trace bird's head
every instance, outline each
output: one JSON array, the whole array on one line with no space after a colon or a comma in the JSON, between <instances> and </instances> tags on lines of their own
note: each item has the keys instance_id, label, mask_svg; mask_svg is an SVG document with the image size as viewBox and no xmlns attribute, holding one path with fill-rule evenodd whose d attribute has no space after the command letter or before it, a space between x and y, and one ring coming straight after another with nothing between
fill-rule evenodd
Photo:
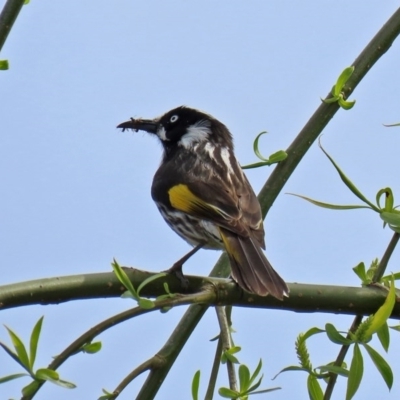
<instances>
[{"instance_id":1,"label":"bird's head","mask_svg":"<svg viewBox=\"0 0 400 400\"><path fill-rule=\"evenodd\" d=\"M204 142L209 142L232 148L232 138L230 133L226 126L211 116L201 111L183 106L180 106L168 112L157 118L151 120L145 119L134 119L121 123L117 127L123 130L130 129L137 131L142 130L156 135L162 143L165 149L178 146L188 149L192 148L197 144Z\"/></svg>"}]
</instances>

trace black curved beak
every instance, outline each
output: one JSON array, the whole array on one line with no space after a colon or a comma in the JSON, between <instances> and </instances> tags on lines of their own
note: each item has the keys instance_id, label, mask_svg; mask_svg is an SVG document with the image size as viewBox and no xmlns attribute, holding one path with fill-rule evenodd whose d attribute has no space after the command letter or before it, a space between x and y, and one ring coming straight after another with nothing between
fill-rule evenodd
<instances>
[{"instance_id":1,"label":"black curved beak","mask_svg":"<svg viewBox=\"0 0 400 400\"><path fill-rule=\"evenodd\" d=\"M133 119L132 117L130 121L123 122L116 127L119 128L123 131L127 129L131 129L136 131L142 130L151 133L152 133L156 134L158 125L157 121L153 120L139 119Z\"/></svg>"}]
</instances>

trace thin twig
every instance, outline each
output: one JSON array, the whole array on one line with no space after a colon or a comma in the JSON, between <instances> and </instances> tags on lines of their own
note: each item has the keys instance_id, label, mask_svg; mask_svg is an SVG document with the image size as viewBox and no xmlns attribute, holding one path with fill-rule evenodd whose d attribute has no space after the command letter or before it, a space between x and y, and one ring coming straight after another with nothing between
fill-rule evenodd
<instances>
[{"instance_id":1,"label":"thin twig","mask_svg":"<svg viewBox=\"0 0 400 400\"><path fill-rule=\"evenodd\" d=\"M225 311L225 307L216 307L216 311L220 328L220 336L222 343L222 347L223 351L227 351L233 347L233 344L231 336L230 327ZM227 364L228 380L229 378L230 389L236 391L238 390L237 383L236 373L234 363L227 359L226 366Z\"/></svg>"},{"instance_id":2,"label":"thin twig","mask_svg":"<svg viewBox=\"0 0 400 400\"><path fill-rule=\"evenodd\" d=\"M78 352L85 344L89 343L100 334L108 329L129 319L151 312L159 310L166 307L172 307L180 305L195 303L207 300L211 296L215 296L212 292L207 290L201 293L184 296L180 296L179 298L170 298L154 302L154 307L150 309L145 309L137 307L127 310L103 321L84 333L59 354L48 366L48 369L55 370L61 366L67 359ZM31 400L40 388L45 382L44 380L31 395L22 397L21 400Z\"/></svg>"},{"instance_id":3,"label":"thin twig","mask_svg":"<svg viewBox=\"0 0 400 400\"><path fill-rule=\"evenodd\" d=\"M378 266L372 279L372 283L378 282L383 276L391 256L400 238L400 234L396 232L393 235L391 240L383 256L380 261Z\"/></svg>"},{"instance_id":4,"label":"thin twig","mask_svg":"<svg viewBox=\"0 0 400 400\"><path fill-rule=\"evenodd\" d=\"M127 375L115 389L113 392L114 397L112 399L116 399L119 395L128 385L131 382L138 376L144 372L151 369L160 367L161 364L162 366L162 361L160 360L155 356L154 356L144 362L134 369L131 373Z\"/></svg>"},{"instance_id":5,"label":"thin twig","mask_svg":"<svg viewBox=\"0 0 400 400\"><path fill-rule=\"evenodd\" d=\"M209 383L207 389L206 395L205 396L205 400L212 400L214 394L216 383L221 362L222 349L223 349L221 337L218 337L218 342L215 353L213 364L210 375Z\"/></svg>"},{"instance_id":6,"label":"thin twig","mask_svg":"<svg viewBox=\"0 0 400 400\"><path fill-rule=\"evenodd\" d=\"M324 396L324 400L330 400L337 380L338 375L334 373L329 373L329 378L327 386L325 392ZM347 353L349 349L349 345L342 345L336 360L333 365L341 367ZM363 316L357 315L353 321L352 325L349 332L353 333L355 332L361 323ZM346 337L351 340L350 333Z\"/></svg>"},{"instance_id":7,"label":"thin twig","mask_svg":"<svg viewBox=\"0 0 400 400\"><path fill-rule=\"evenodd\" d=\"M375 273L372 282L378 282L382 278L391 256L399 240L400 236L399 234L395 232L382 258ZM324 400L330 400L337 380L338 375L330 372L328 383L325 391ZM349 349L349 345L342 345L340 351L334 364L336 366L341 366ZM351 327L349 332L354 333L362 321L363 315L357 315L354 320ZM350 334L348 334L346 338L351 339Z\"/></svg>"}]
</instances>

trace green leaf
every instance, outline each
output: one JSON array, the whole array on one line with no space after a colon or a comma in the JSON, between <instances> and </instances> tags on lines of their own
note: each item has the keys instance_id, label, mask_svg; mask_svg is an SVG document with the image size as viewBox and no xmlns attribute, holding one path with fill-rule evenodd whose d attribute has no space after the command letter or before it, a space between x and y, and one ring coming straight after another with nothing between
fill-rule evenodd
<instances>
[{"instance_id":1,"label":"green leaf","mask_svg":"<svg viewBox=\"0 0 400 400\"><path fill-rule=\"evenodd\" d=\"M311 400L323 400L323 392L319 383L315 376L311 375L308 375L307 381L307 385L309 396Z\"/></svg>"},{"instance_id":2,"label":"green leaf","mask_svg":"<svg viewBox=\"0 0 400 400\"><path fill-rule=\"evenodd\" d=\"M48 381L57 385L65 388L72 389L76 387L76 385L71 382L70 382L60 379L58 372L47 368L42 368L37 370L35 375L37 379L42 380Z\"/></svg>"},{"instance_id":3,"label":"green leaf","mask_svg":"<svg viewBox=\"0 0 400 400\"><path fill-rule=\"evenodd\" d=\"M319 369L321 373L326 372L328 372L336 374L344 377L348 377L349 373L350 372L346 369L345 368L334 365L328 364L329 365L325 365L317 367L316 369Z\"/></svg>"},{"instance_id":4,"label":"green leaf","mask_svg":"<svg viewBox=\"0 0 400 400\"><path fill-rule=\"evenodd\" d=\"M8 70L9 68L9 64L8 60L0 60L0 70Z\"/></svg>"},{"instance_id":5,"label":"green leaf","mask_svg":"<svg viewBox=\"0 0 400 400\"><path fill-rule=\"evenodd\" d=\"M25 367L21 362L18 357L9 347L4 344L0 342L0 346L5 350L8 355L12 358L20 365L25 369ZM30 372L29 370L28 372Z\"/></svg>"},{"instance_id":6,"label":"green leaf","mask_svg":"<svg viewBox=\"0 0 400 400\"><path fill-rule=\"evenodd\" d=\"M74 383L67 381L61 379L57 380L48 379L48 381L52 383L57 385L58 386L68 389L72 389L76 388L76 385Z\"/></svg>"},{"instance_id":7,"label":"green leaf","mask_svg":"<svg viewBox=\"0 0 400 400\"><path fill-rule=\"evenodd\" d=\"M395 210L394 210L391 212L384 211L380 213L380 216L383 221L394 227L400 227L400 215L399 211Z\"/></svg>"},{"instance_id":8,"label":"green leaf","mask_svg":"<svg viewBox=\"0 0 400 400\"><path fill-rule=\"evenodd\" d=\"M352 66L350 67L346 67L341 73L334 87L334 90L333 95L335 96L339 96L345 85L353 73L355 68L356 67Z\"/></svg>"},{"instance_id":9,"label":"green leaf","mask_svg":"<svg viewBox=\"0 0 400 400\"><path fill-rule=\"evenodd\" d=\"M269 159L263 157L259 150L259 140L262 135L267 134L267 131L264 131L257 135L257 136L253 144L253 150L256 156L261 160L267 162L269 162Z\"/></svg>"},{"instance_id":10,"label":"green leaf","mask_svg":"<svg viewBox=\"0 0 400 400\"><path fill-rule=\"evenodd\" d=\"M155 307L155 305L154 301L151 300L146 298L139 298L138 301L138 305L143 309L151 309Z\"/></svg>"},{"instance_id":11,"label":"green leaf","mask_svg":"<svg viewBox=\"0 0 400 400\"><path fill-rule=\"evenodd\" d=\"M284 372L293 371L303 371L309 373L309 369L307 368L302 367L298 366L289 366L284 368L275 375L272 379L273 380L279 375Z\"/></svg>"},{"instance_id":12,"label":"green leaf","mask_svg":"<svg viewBox=\"0 0 400 400\"><path fill-rule=\"evenodd\" d=\"M259 134L256 137L253 144L253 150L255 154L262 162L260 162L243 166L240 167L243 169L248 169L255 168L263 166L268 166L272 164L277 163L286 159L287 158L287 154L284 150L280 150L272 154L271 154L269 158L265 158L261 153L259 150L259 140L261 136L267 133L268 132L264 131Z\"/></svg>"},{"instance_id":13,"label":"green leaf","mask_svg":"<svg viewBox=\"0 0 400 400\"><path fill-rule=\"evenodd\" d=\"M305 196L292 193L287 194L292 195L303 199L317 206L324 208L335 210L346 210L372 208L368 206L356 205L337 205L318 201Z\"/></svg>"},{"instance_id":14,"label":"green leaf","mask_svg":"<svg viewBox=\"0 0 400 400\"><path fill-rule=\"evenodd\" d=\"M341 179L350 190L361 200L365 203L369 205L370 208L377 212L380 212L380 210L364 196L350 180L342 171L332 158L324 149L321 144L320 142L319 145L321 149L330 161L337 171Z\"/></svg>"},{"instance_id":15,"label":"green leaf","mask_svg":"<svg viewBox=\"0 0 400 400\"><path fill-rule=\"evenodd\" d=\"M368 329L366 330L365 335L366 337L371 336L378 331L387 320L390 316L393 310L395 304L396 298L394 281L392 280L391 286L389 290L388 296L386 298L384 303L372 317L372 322Z\"/></svg>"},{"instance_id":16,"label":"green leaf","mask_svg":"<svg viewBox=\"0 0 400 400\"><path fill-rule=\"evenodd\" d=\"M59 375L57 371L46 368L41 368L37 370L35 374L35 377L40 380L59 380Z\"/></svg>"},{"instance_id":17,"label":"green leaf","mask_svg":"<svg viewBox=\"0 0 400 400\"><path fill-rule=\"evenodd\" d=\"M163 272L162 272L151 276L143 281L139 286L137 290L137 295L139 296L141 289L151 282L153 281L161 278L167 276L167 273Z\"/></svg>"},{"instance_id":18,"label":"green leaf","mask_svg":"<svg viewBox=\"0 0 400 400\"><path fill-rule=\"evenodd\" d=\"M114 271L114 272L118 279L124 286L132 295L135 299L139 301L139 297L136 292L129 278L125 272L119 265L115 259L114 259L112 264L111 265Z\"/></svg>"},{"instance_id":19,"label":"green leaf","mask_svg":"<svg viewBox=\"0 0 400 400\"><path fill-rule=\"evenodd\" d=\"M395 281L400 279L400 272L396 273L395 273L388 275L387 275L381 278L381 282L385 283L389 283L393 280L391 279L395 280ZM387 287L390 287L390 285L387 285Z\"/></svg>"},{"instance_id":20,"label":"green leaf","mask_svg":"<svg viewBox=\"0 0 400 400\"><path fill-rule=\"evenodd\" d=\"M253 391L249 394L253 395L256 394L268 393L274 391L279 390L282 388L280 387L275 387L273 388L265 389L257 391Z\"/></svg>"},{"instance_id":21,"label":"green leaf","mask_svg":"<svg viewBox=\"0 0 400 400\"><path fill-rule=\"evenodd\" d=\"M94 354L100 351L102 347L102 344L99 340L98 342L94 342L90 343L87 344L82 347L82 351L85 353L92 354Z\"/></svg>"},{"instance_id":22,"label":"green leaf","mask_svg":"<svg viewBox=\"0 0 400 400\"><path fill-rule=\"evenodd\" d=\"M364 262L360 262L357 266L353 268L353 270L363 283L365 284L367 283L367 279L366 270Z\"/></svg>"},{"instance_id":23,"label":"green leaf","mask_svg":"<svg viewBox=\"0 0 400 400\"><path fill-rule=\"evenodd\" d=\"M387 353L389 348L390 342L390 337L389 328L387 323L386 321L377 331L377 335L380 341L382 346Z\"/></svg>"},{"instance_id":24,"label":"green leaf","mask_svg":"<svg viewBox=\"0 0 400 400\"><path fill-rule=\"evenodd\" d=\"M321 101L322 101L327 104L335 103L339 100L339 96L337 96L333 95L333 88L332 91L332 96L334 96L327 99L322 99L321 97Z\"/></svg>"},{"instance_id":25,"label":"green leaf","mask_svg":"<svg viewBox=\"0 0 400 400\"><path fill-rule=\"evenodd\" d=\"M398 326L391 326L390 328L396 331L400 332L400 325L396 325Z\"/></svg>"},{"instance_id":26,"label":"green leaf","mask_svg":"<svg viewBox=\"0 0 400 400\"><path fill-rule=\"evenodd\" d=\"M132 299L137 301L137 297L133 295L132 294L129 290L127 290L123 292L120 297L123 299Z\"/></svg>"},{"instance_id":27,"label":"green leaf","mask_svg":"<svg viewBox=\"0 0 400 400\"><path fill-rule=\"evenodd\" d=\"M380 199L383 195L385 199L385 206L384 206L382 211L387 211L389 212L393 210L394 204L394 197L391 188L388 187L383 189L379 190L376 196L376 202L380 209L381 208L382 208L380 204Z\"/></svg>"},{"instance_id":28,"label":"green leaf","mask_svg":"<svg viewBox=\"0 0 400 400\"><path fill-rule=\"evenodd\" d=\"M192 381L192 385L191 389L192 393L192 399L194 400L198 400L198 396L200 380L200 370L197 370L195 374Z\"/></svg>"},{"instance_id":29,"label":"green leaf","mask_svg":"<svg viewBox=\"0 0 400 400\"><path fill-rule=\"evenodd\" d=\"M263 378L263 374L256 383L250 387L249 387L245 393L246 394L252 394L256 393L255 391L261 384ZM259 392L258 390L257 392Z\"/></svg>"},{"instance_id":30,"label":"green leaf","mask_svg":"<svg viewBox=\"0 0 400 400\"><path fill-rule=\"evenodd\" d=\"M250 373L249 369L246 365L242 364L239 367L238 371L240 387L240 391L243 392L247 390L249 388L250 384Z\"/></svg>"},{"instance_id":31,"label":"green leaf","mask_svg":"<svg viewBox=\"0 0 400 400\"><path fill-rule=\"evenodd\" d=\"M219 395L222 397L232 399L237 399L240 395L240 393L238 392L225 387L221 387L218 391Z\"/></svg>"},{"instance_id":32,"label":"green leaf","mask_svg":"<svg viewBox=\"0 0 400 400\"><path fill-rule=\"evenodd\" d=\"M396 123L392 124L382 124L386 127L395 127L400 126L400 123Z\"/></svg>"},{"instance_id":33,"label":"green leaf","mask_svg":"<svg viewBox=\"0 0 400 400\"><path fill-rule=\"evenodd\" d=\"M380 373L386 384L389 389L390 390L393 384L393 374L391 369L389 365L378 352L375 351L372 347L367 344L363 344L369 355Z\"/></svg>"},{"instance_id":34,"label":"green leaf","mask_svg":"<svg viewBox=\"0 0 400 400\"><path fill-rule=\"evenodd\" d=\"M230 351L225 351L224 353L223 351L221 358L221 362L224 364L229 361L230 362L234 364L239 364L239 360L232 354L228 352Z\"/></svg>"},{"instance_id":35,"label":"green leaf","mask_svg":"<svg viewBox=\"0 0 400 400\"><path fill-rule=\"evenodd\" d=\"M104 395L99 397L98 400L111 400L115 399L117 395L114 394L104 389L102 389L102 391L104 394Z\"/></svg>"},{"instance_id":36,"label":"green leaf","mask_svg":"<svg viewBox=\"0 0 400 400\"><path fill-rule=\"evenodd\" d=\"M354 348L353 356L350 367L349 372L348 382L347 383L346 400L350 400L354 396L358 389L363 375L363 358L361 352L357 343L355 343Z\"/></svg>"},{"instance_id":37,"label":"green leaf","mask_svg":"<svg viewBox=\"0 0 400 400\"><path fill-rule=\"evenodd\" d=\"M232 346L232 347L224 351L224 353L228 353L228 354L232 355L241 351L241 347L239 346Z\"/></svg>"},{"instance_id":38,"label":"green leaf","mask_svg":"<svg viewBox=\"0 0 400 400\"><path fill-rule=\"evenodd\" d=\"M286 159L288 155L287 155L286 151L282 150L280 150L270 155L269 159L269 163L272 164L280 162Z\"/></svg>"},{"instance_id":39,"label":"green leaf","mask_svg":"<svg viewBox=\"0 0 400 400\"><path fill-rule=\"evenodd\" d=\"M41 331L43 320L43 315L37 322L34 327L31 334L30 341L30 368L32 371L35 362L38 345L38 343Z\"/></svg>"},{"instance_id":40,"label":"green leaf","mask_svg":"<svg viewBox=\"0 0 400 400\"><path fill-rule=\"evenodd\" d=\"M39 381L35 380L29 384L22 388L22 394L26 397L30 397L32 394L38 390L40 383Z\"/></svg>"},{"instance_id":41,"label":"green leaf","mask_svg":"<svg viewBox=\"0 0 400 400\"><path fill-rule=\"evenodd\" d=\"M302 339L305 340L309 339L312 336L316 334L319 334L325 332L325 331L319 328L315 327L311 328L309 330L302 334Z\"/></svg>"},{"instance_id":42,"label":"green leaf","mask_svg":"<svg viewBox=\"0 0 400 400\"><path fill-rule=\"evenodd\" d=\"M349 345L353 342L349 339L348 339L341 334L339 332L332 324L328 323L325 326L326 332L329 339L334 343L342 345Z\"/></svg>"},{"instance_id":43,"label":"green leaf","mask_svg":"<svg viewBox=\"0 0 400 400\"><path fill-rule=\"evenodd\" d=\"M262 367L262 361L261 358L257 366L255 371L253 373L250 378L250 384L252 384L260 372Z\"/></svg>"},{"instance_id":44,"label":"green leaf","mask_svg":"<svg viewBox=\"0 0 400 400\"><path fill-rule=\"evenodd\" d=\"M9 381L16 379L21 377L30 376L29 374L25 373L16 373L18 374L14 374L10 375L0 378L0 384Z\"/></svg>"},{"instance_id":45,"label":"green leaf","mask_svg":"<svg viewBox=\"0 0 400 400\"><path fill-rule=\"evenodd\" d=\"M244 394L252 394L261 392L259 390L255 391L261 384L262 381L264 377L264 375L261 375L260 379L253 385L252 385L248 388Z\"/></svg>"},{"instance_id":46,"label":"green leaf","mask_svg":"<svg viewBox=\"0 0 400 400\"><path fill-rule=\"evenodd\" d=\"M338 99L338 102L339 106L345 110L350 110L355 105L356 101L354 100L352 101L348 101L344 100L342 96Z\"/></svg>"},{"instance_id":47,"label":"green leaf","mask_svg":"<svg viewBox=\"0 0 400 400\"><path fill-rule=\"evenodd\" d=\"M21 365L29 372L31 372L30 363L28 355L25 347L21 339L10 329L6 326L6 328L8 332L14 347L19 360L20 365Z\"/></svg>"}]
</instances>

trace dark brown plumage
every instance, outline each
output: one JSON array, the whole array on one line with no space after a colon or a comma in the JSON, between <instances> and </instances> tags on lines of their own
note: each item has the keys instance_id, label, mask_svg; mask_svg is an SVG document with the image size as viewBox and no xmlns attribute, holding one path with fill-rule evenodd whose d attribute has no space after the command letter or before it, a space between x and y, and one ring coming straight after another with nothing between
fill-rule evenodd
<instances>
[{"instance_id":1,"label":"dark brown plumage","mask_svg":"<svg viewBox=\"0 0 400 400\"><path fill-rule=\"evenodd\" d=\"M169 226L184 239L196 248L226 249L230 260L233 279L245 290L262 296L271 295L281 300L289 293L287 285L273 268L262 251L265 247L263 222L259 203L248 181L234 155L232 137L227 127L211 116L197 110L185 107L179 107L153 120L133 119L118 126L123 129L145 130L158 136L164 149L162 162L154 177L152 188L152 197Z\"/></svg>"}]
</instances>

